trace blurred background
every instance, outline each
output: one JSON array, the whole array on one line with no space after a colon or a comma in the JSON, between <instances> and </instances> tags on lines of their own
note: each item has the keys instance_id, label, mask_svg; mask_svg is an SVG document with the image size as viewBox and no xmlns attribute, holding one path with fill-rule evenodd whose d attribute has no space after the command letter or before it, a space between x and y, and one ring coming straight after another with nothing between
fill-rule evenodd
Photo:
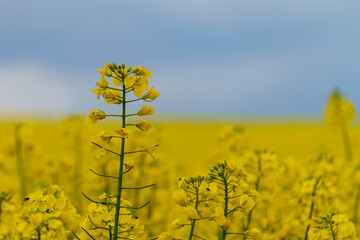
<instances>
[{"instance_id":1,"label":"blurred background","mask_svg":"<svg viewBox=\"0 0 360 240\"><path fill-rule=\"evenodd\" d=\"M18 115L53 116L88 112L95 108L108 109L91 92L100 75L95 71L107 62L131 64L136 63L149 69L154 73L149 83L161 92L161 97L153 104L157 115L166 118L187 117L191 119L197 117L274 119L286 118L321 119L328 95L336 86L348 94L356 105L360 105L360 96L357 92L360 86L359 53L360 34L358 30L360 2L356 1L312 0L296 1L275 0L271 1L244 1L232 0L226 1L206 0L190 1L186 0L122 1L115 0L103 1L37 1L1 1L0 6L0 82L0 109L2 118L13 118Z\"/></svg>"}]
</instances>

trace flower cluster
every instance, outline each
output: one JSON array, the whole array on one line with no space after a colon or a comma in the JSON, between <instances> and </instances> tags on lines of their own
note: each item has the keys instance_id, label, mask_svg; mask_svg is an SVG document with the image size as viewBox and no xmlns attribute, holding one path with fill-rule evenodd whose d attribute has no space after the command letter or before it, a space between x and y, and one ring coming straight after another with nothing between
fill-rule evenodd
<instances>
[{"instance_id":1,"label":"flower cluster","mask_svg":"<svg viewBox=\"0 0 360 240\"><path fill-rule=\"evenodd\" d=\"M29 194L22 206L21 211L21 216L17 223L16 230L21 239L60 239L64 239L69 235L71 230L74 229L77 224L80 217L71 203L62 190L62 188L56 185L52 185L50 189L42 191L37 191Z\"/></svg>"}]
</instances>

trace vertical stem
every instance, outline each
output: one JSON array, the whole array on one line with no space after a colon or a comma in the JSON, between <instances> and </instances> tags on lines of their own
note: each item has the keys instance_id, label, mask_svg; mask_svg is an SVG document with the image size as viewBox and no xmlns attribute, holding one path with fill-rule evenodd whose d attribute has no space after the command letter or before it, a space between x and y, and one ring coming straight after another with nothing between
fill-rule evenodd
<instances>
[{"instance_id":1,"label":"vertical stem","mask_svg":"<svg viewBox=\"0 0 360 240\"><path fill-rule=\"evenodd\" d=\"M40 226L37 231L38 235L38 238L36 239L41 240L41 233Z\"/></svg>"},{"instance_id":2,"label":"vertical stem","mask_svg":"<svg viewBox=\"0 0 360 240\"><path fill-rule=\"evenodd\" d=\"M118 179L117 200L116 204L115 221L113 240L117 240L118 238L118 230L119 218L121 201L122 183L122 179L124 160L125 142L125 138L122 138L121 141L120 165L119 170ZM122 128L126 128L126 100L125 96L126 92L124 81L124 77L123 76L122 94L123 92L122 112Z\"/></svg>"},{"instance_id":3,"label":"vertical stem","mask_svg":"<svg viewBox=\"0 0 360 240\"><path fill-rule=\"evenodd\" d=\"M21 200L22 200L25 198L26 194L26 188L25 177L23 157L22 147L22 143L20 134L21 124L17 124L15 128L15 143L16 151L17 167L19 179L19 188Z\"/></svg>"},{"instance_id":4,"label":"vertical stem","mask_svg":"<svg viewBox=\"0 0 360 240\"><path fill-rule=\"evenodd\" d=\"M227 179L225 177L224 171L222 175L224 186L224 194L225 192L224 201L225 199L224 214L224 215L227 220L228 212L228 188ZM226 231L223 227L222 235L222 239L225 240L226 238Z\"/></svg>"},{"instance_id":5,"label":"vertical stem","mask_svg":"<svg viewBox=\"0 0 360 240\"><path fill-rule=\"evenodd\" d=\"M194 233L195 226L196 220L192 220L191 224L191 228L189 236L189 238L187 239L191 240Z\"/></svg>"},{"instance_id":6,"label":"vertical stem","mask_svg":"<svg viewBox=\"0 0 360 240\"><path fill-rule=\"evenodd\" d=\"M334 231L332 223L330 223L330 227L332 235L333 240L336 240L335 232Z\"/></svg>"},{"instance_id":7,"label":"vertical stem","mask_svg":"<svg viewBox=\"0 0 360 240\"><path fill-rule=\"evenodd\" d=\"M191 223L191 228L189 236L189 238L187 239L191 240L194 234L196 220L192 220ZM198 190L199 191L197 187L196 188L196 197L195 208L197 212L198 208L199 201L198 196L199 198L198 194Z\"/></svg>"},{"instance_id":8,"label":"vertical stem","mask_svg":"<svg viewBox=\"0 0 360 240\"><path fill-rule=\"evenodd\" d=\"M320 181L321 177L320 177L316 180L312 194L312 200L310 209L309 218L307 219L311 220L314 209L315 203L315 198L317 187ZM304 240L307 240L308 238L308 233L310 229L310 224L308 224L306 228L305 236Z\"/></svg>"}]
</instances>

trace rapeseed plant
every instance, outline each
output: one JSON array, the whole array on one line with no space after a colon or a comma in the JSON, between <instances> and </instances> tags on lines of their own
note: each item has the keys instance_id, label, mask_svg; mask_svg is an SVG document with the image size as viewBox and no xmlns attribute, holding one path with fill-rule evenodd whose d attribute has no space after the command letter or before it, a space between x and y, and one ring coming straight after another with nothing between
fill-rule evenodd
<instances>
[{"instance_id":1,"label":"rapeseed plant","mask_svg":"<svg viewBox=\"0 0 360 240\"><path fill-rule=\"evenodd\" d=\"M152 126L150 122L145 120L140 120L136 124L127 122L127 118L137 115L139 116L152 115L155 109L147 105L143 106L137 113L127 113L127 104L137 101L142 100L150 102L156 99L160 95L157 91L148 87L148 79L153 74L147 69L139 66L126 68L124 64L120 65L106 63L103 69L97 69L101 76L96 88L92 92L96 93L98 99L102 96L106 104L122 104L122 109L121 114L107 114L100 110L93 110L89 116L89 121L94 123L107 117L121 117L121 127L115 130L113 134L103 131L97 135L106 143L100 144L93 142L103 153L106 152L119 156L118 176L112 176L92 171L97 175L106 178L117 179L117 189L116 194L112 195L104 194L99 197L100 201L93 200L84 194L85 197L92 202L88 207L89 214L82 224L82 228L87 235L91 238L98 237L102 239L111 239L115 240L119 238L133 239L143 232L144 227L139 223L139 219L131 217L137 210L146 206L149 202L137 207L133 207L128 201L122 198L124 190L139 190L153 186L153 184L139 187L123 187L123 176L134 168L134 165L130 164L125 161L125 156L130 154L141 153L145 153L152 154L156 149L158 145L147 146L135 151L126 151L125 146L126 139L132 135L132 131L129 127L134 126L143 131L148 131ZM114 139L121 139L121 148L119 153L104 146ZM128 99L130 91L136 98L134 99ZM113 88L109 84L110 78L114 86Z\"/></svg>"}]
</instances>

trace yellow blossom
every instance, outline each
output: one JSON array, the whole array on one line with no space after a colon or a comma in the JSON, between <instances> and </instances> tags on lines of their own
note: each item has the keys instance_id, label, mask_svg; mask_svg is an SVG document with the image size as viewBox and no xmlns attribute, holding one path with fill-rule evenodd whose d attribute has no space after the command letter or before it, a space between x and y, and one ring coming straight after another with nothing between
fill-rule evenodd
<instances>
[{"instance_id":1,"label":"yellow blossom","mask_svg":"<svg viewBox=\"0 0 360 240\"><path fill-rule=\"evenodd\" d=\"M226 231L230 228L231 224L231 223L230 219L226 219L226 220L223 225L223 229Z\"/></svg>"},{"instance_id":2,"label":"yellow blossom","mask_svg":"<svg viewBox=\"0 0 360 240\"><path fill-rule=\"evenodd\" d=\"M99 110L92 110L89 115L89 118L88 118L91 123L97 123L99 119L100 120L104 119L106 116L106 115L103 111Z\"/></svg>"},{"instance_id":3,"label":"yellow blossom","mask_svg":"<svg viewBox=\"0 0 360 240\"><path fill-rule=\"evenodd\" d=\"M139 111L138 110L137 115L142 116L149 115L153 115L154 113L154 108L150 106L146 105L143 105Z\"/></svg>"},{"instance_id":4,"label":"yellow blossom","mask_svg":"<svg viewBox=\"0 0 360 240\"><path fill-rule=\"evenodd\" d=\"M172 196L173 200L179 205L182 206L186 206L188 204L189 200L187 195L185 191L186 190L180 189L176 191L174 192L173 192Z\"/></svg>"},{"instance_id":5,"label":"yellow blossom","mask_svg":"<svg viewBox=\"0 0 360 240\"><path fill-rule=\"evenodd\" d=\"M153 91L154 85L150 90L143 95L142 98L146 101L150 102L155 100L160 94L158 91L154 90Z\"/></svg>"},{"instance_id":6,"label":"yellow blossom","mask_svg":"<svg viewBox=\"0 0 360 240\"><path fill-rule=\"evenodd\" d=\"M99 137L103 140L103 141L108 142L110 141L112 137L111 134L106 131L102 130L104 131L102 131L96 136Z\"/></svg>"},{"instance_id":7,"label":"yellow blossom","mask_svg":"<svg viewBox=\"0 0 360 240\"><path fill-rule=\"evenodd\" d=\"M122 138L127 138L131 135L131 131L125 128L121 128L116 130L115 129L115 133L116 133Z\"/></svg>"},{"instance_id":8,"label":"yellow blossom","mask_svg":"<svg viewBox=\"0 0 360 240\"><path fill-rule=\"evenodd\" d=\"M151 77L152 75L151 71L147 69L143 66L142 68L135 63L135 65L138 67L135 69L136 75L137 75L147 78Z\"/></svg>"},{"instance_id":9,"label":"yellow blossom","mask_svg":"<svg viewBox=\"0 0 360 240\"><path fill-rule=\"evenodd\" d=\"M144 131L148 131L152 126L152 125L149 121L143 120L139 120L141 121L137 122L136 127L137 127L142 130Z\"/></svg>"},{"instance_id":10,"label":"yellow blossom","mask_svg":"<svg viewBox=\"0 0 360 240\"><path fill-rule=\"evenodd\" d=\"M111 64L109 63L105 63L104 68L96 70L100 73L100 74L108 76L109 76L113 75L111 73L111 69L110 71Z\"/></svg>"}]
</instances>

